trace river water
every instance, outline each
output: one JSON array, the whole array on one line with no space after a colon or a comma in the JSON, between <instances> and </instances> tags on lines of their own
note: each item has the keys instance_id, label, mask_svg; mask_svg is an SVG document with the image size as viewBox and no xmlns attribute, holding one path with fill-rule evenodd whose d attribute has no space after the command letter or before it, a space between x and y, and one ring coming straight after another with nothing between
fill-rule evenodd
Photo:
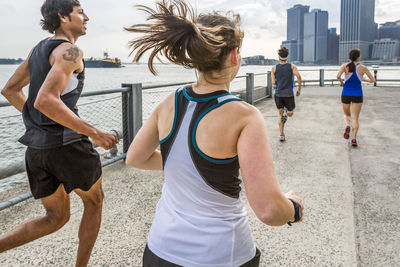
<instances>
[{"instance_id":1,"label":"river water","mask_svg":"<svg viewBox=\"0 0 400 267\"><path fill-rule=\"evenodd\" d=\"M116 88L120 88L122 83L142 83L145 85L169 83L186 82L197 80L195 71L172 65L155 64L158 76L153 76L148 69L146 64L125 64L124 68L112 69L86 69L86 75L84 91L102 90ZM114 94L109 96L83 98L78 102L79 112L81 117L97 127L104 130L109 130L113 129L118 130L122 130L121 101L120 94ZM24 156L25 147L18 142L18 138L24 134L24 126L19 112L12 107L0 107L0 168L22 160ZM175 87L150 90L143 91L143 116L145 120L157 104L171 92L177 87ZM325 74L325 79L335 79L338 70L338 66L300 66L299 69L303 79L311 80L319 80L319 73L318 69L322 68L326 69ZM0 181L0 192L8 189L26 181L26 174L20 174ZM399 79L400 75L400 67L380 67L378 74L378 78L395 79ZM16 65L0 65L0 88L3 88L7 81L14 72L18 66ZM271 70L271 66L242 66L239 71L238 76L244 75L247 73L265 73ZM231 91L244 90L246 83L245 79L241 78L233 81L231 85ZM261 86L266 85L266 76L255 76L255 86ZM0 101L5 101L4 97L0 95ZM99 152L103 154L106 152L100 149ZM27 94L27 87L23 89Z\"/></svg>"}]
</instances>

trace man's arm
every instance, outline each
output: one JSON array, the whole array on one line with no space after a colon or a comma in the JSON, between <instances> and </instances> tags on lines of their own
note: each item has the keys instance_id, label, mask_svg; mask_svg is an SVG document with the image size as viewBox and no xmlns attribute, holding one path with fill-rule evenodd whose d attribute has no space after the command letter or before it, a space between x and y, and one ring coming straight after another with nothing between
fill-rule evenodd
<instances>
[{"instance_id":1,"label":"man's arm","mask_svg":"<svg viewBox=\"0 0 400 267\"><path fill-rule=\"evenodd\" d=\"M292 63L292 67L293 73L296 77L297 78L298 90L296 94L296 96L300 96L301 91L302 87L302 79L300 74L297 68L298 67L293 64Z\"/></svg>"},{"instance_id":2,"label":"man's arm","mask_svg":"<svg viewBox=\"0 0 400 267\"><path fill-rule=\"evenodd\" d=\"M50 61L54 61L52 67L40 89L35 102L34 107L52 120L64 126L82 134L91 137L94 143L106 149L110 149L112 147L118 142L117 137L113 134L102 132L81 119L64 104L60 97L62 93L67 86L71 78L72 74L82 68L82 61L83 53L74 45L68 43L64 43L59 46L52 52Z\"/></svg>"},{"instance_id":3,"label":"man's arm","mask_svg":"<svg viewBox=\"0 0 400 267\"><path fill-rule=\"evenodd\" d=\"M276 67L274 65L271 70L271 74L272 84L275 85L276 85L275 71Z\"/></svg>"},{"instance_id":4,"label":"man's arm","mask_svg":"<svg viewBox=\"0 0 400 267\"><path fill-rule=\"evenodd\" d=\"M29 55L25 61L19 66L15 72L8 81L4 88L3 88L1 92L4 97L17 109L21 112L26 101L26 96L22 90L25 86L29 84L30 81L29 60L32 50Z\"/></svg>"}]
</instances>

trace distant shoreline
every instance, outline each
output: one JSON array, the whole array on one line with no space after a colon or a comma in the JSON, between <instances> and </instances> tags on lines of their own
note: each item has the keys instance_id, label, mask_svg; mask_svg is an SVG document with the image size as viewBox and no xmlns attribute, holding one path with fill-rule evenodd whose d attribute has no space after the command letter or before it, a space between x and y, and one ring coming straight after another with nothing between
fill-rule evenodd
<instances>
[{"instance_id":1,"label":"distant shoreline","mask_svg":"<svg viewBox=\"0 0 400 267\"><path fill-rule=\"evenodd\" d=\"M379 62L375 63L375 62L368 61L366 62L360 62L363 64L367 66L400 66L400 62ZM25 60L21 58L16 59L4 58L0 58L0 65L16 65L20 64ZM293 62L298 66L305 66L309 67L316 66L339 66L341 65L329 64L309 64L305 63ZM145 65L148 63L146 62L122 62L123 65ZM242 66L272 66L275 64L242 64ZM176 65L172 63L165 63L155 62L154 65Z\"/></svg>"},{"instance_id":2,"label":"distant shoreline","mask_svg":"<svg viewBox=\"0 0 400 267\"><path fill-rule=\"evenodd\" d=\"M24 60L21 58L16 59L6 58L0 58L0 65L12 65L21 64Z\"/></svg>"}]
</instances>

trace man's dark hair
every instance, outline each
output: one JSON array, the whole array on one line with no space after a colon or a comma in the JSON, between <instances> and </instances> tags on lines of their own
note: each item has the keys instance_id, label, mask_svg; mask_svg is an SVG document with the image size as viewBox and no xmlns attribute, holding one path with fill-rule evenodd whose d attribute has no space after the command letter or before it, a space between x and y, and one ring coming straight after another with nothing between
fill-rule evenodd
<instances>
[{"instance_id":1,"label":"man's dark hair","mask_svg":"<svg viewBox=\"0 0 400 267\"><path fill-rule=\"evenodd\" d=\"M278 50L278 55L282 58L287 58L289 54L289 50L285 47L283 47Z\"/></svg>"},{"instance_id":2,"label":"man's dark hair","mask_svg":"<svg viewBox=\"0 0 400 267\"><path fill-rule=\"evenodd\" d=\"M41 20L41 25L43 30L49 31L50 33L54 33L56 29L60 26L60 19L58 13L62 16L68 16L69 19L71 19L69 14L73 11L73 6L80 6L79 0L45 0L41 8L41 12L43 17Z\"/></svg>"}]
</instances>

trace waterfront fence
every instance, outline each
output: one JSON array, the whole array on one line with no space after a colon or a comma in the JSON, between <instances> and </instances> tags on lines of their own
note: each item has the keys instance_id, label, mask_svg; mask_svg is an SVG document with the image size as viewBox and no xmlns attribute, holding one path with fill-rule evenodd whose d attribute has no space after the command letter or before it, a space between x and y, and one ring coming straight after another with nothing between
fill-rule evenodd
<instances>
[{"instance_id":1,"label":"waterfront fence","mask_svg":"<svg viewBox=\"0 0 400 267\"><path fill-rule=\"evenodd\" d=\"M114 131L122 141L108 152L99 147L96 148L103 158L102 166L106 166L120 160L124 159L129 146L137 132L157 105L170 94L180 87L194 82L192 81L176 83L151 85L144 85L140 83L132 84L122 84L121 88L96 91L84 92L78 103L79 114L83 119L99 129L105 131ZM24 158L25 147L18 143L18 139L23 133L25 129L20 114L13 114L0 116L0 136L2 143L3 152L0 156L0 180L7 178L11 180L14 175L19 175L25 171ZM237 77L233 82L231 93L252 104L273 96L273 89L271 71L264 73L249 73ZM337 69L305 70L298 69L301 73L310 71L319 72L319 80L302 80L303 85L317 85L321 86L330 85L336 85L340 82L335 79L325 79L326 73L333 72L337 73ZM27 193L0 204L0 211L27 199L31 197L31 193ZM11 109L10 104L6 102L0 102L0 109ZM378 82L400 82L400 80L388 80L378 79ZM377 78L377 69L374 74Z\"/></svg>"},{"instance_id":2,"label":"waterfront fence","mask_svg":"<svg viewBox=\"0 0 400 267\"><path fill-rule=\"evenodd\" d=\"M193 81L186 82L154 85L130 84L122 84L121 88L96 91L84 92L78 103L78 107L81 118L101 130L106 131L114 131L122 141L108 152L99 147L95 147L103 159L102 166L106 166L124 158L131 142L145 120L147 120L151 113L158 104L170 94L174 92L178 87L193 83ZM0 117L0 127L5 130L1 132L4 153L0 156L2 163L0 167L0 179L12 179L19 175L25 176L24 153L26 148L18 142L18 138L22 135L25 130L21 115L16 113L8 102L0 102L0 107L4 110L8 109L6 113L15 113ZM234 91L233 94L246 100L250 103L256 102L269 96L266 91L267 86L261 86L267 83L267 76L263 74L256 74L250 73L246 75L237 77L238 88L245 88ZM0 211L12 206L32 197L31 193L28 192L0 204Z\"/></svg>"}]
</instances>

